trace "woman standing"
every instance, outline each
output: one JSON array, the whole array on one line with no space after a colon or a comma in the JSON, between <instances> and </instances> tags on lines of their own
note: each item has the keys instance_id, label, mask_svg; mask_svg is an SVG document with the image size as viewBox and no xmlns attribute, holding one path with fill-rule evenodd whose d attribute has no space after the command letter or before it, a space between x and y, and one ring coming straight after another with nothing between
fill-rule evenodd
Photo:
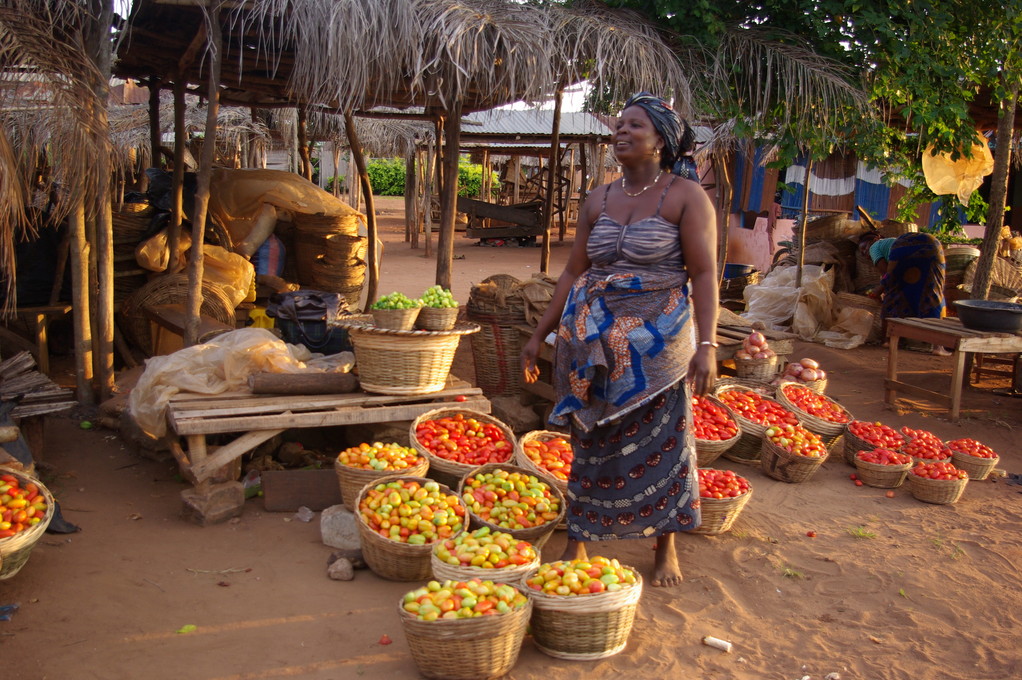
<instances>
[{"instance_id":1,"label":"woman standing","mask_svg":"<svg viewBox=\"0 0 1022 680\"><path fill-rule=\"evenodd\" d=\"M706 394L716 376L715 338L717 314L716 233L713 207L699 183L680 177L693 144L693 132L664 99L642 92L628 100L613 133L614 151L624 173L621 179L591 191L580 212L573 247L548 308L521 354L526 381L533 382L539 376L536 361L541 342L557 327L554 368L557 398L550 420L555 425L570 427L574 459L568 486L568 543L563 559L586 557L585 542L622 538L657 537L656 561L651 584L672 587L682 581L674 540L675 532L694 529L700 524L699 493L694 442L691 430L691 393Z\"/></svg>"}]
</instances>

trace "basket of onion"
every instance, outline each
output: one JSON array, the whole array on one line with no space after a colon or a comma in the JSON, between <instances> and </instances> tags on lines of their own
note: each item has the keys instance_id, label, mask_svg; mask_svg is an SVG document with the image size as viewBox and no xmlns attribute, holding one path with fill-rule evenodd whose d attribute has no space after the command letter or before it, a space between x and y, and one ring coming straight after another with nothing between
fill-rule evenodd
<instances>
[{"instance_id":1,"label":"basket of onion","mask_svg":"<svg viewBox=\"0 0 1022 680\"><path fill-rule=\"evenodd\" d=\"M781 381L801 382L818 394L824 394L827 383L827 374L814 359L804 358L796 362L791 362L787 364L779 379Z\"/></svg>"},{"instance_id":2,"label":"basket of onion","mask_svg":"<svg viewBox=\"0 0 1022 680\"><path fill-rule=\"evenodd\" d=\"M741 378L750 378L768 381L776 375L778 359L776 353L771 349L765 336L760 331L754 331L742 341L742 349L736 352L734 358L736 369L736 374Z\"/></svg>"}]
</instances>

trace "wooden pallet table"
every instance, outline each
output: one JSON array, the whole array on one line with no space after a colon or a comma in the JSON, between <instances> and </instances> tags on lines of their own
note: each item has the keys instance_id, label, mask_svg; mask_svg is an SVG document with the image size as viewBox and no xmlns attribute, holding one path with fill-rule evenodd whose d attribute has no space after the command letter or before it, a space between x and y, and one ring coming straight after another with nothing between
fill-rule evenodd
<instances>
[{"instance_id":1,"label":"wooden pallet table","mask_svg":"<svg viewBox=\"0 0 1022 680\"><path fill-rule=\"evenodd\" d=\"M957 421L960 414L963 388L968 377L968 366L974 354L1022 354L1022 334L977 331L965 328L957 318L933 319L909 318L889 318L887 322L887 336L889 342L887 376L884 383L886 403L893 403L899 392L924 398L949 408L951 422ZM953 350L953 367L949 394L935 392L898 380L898 341L902 338L910 339L942 346Z\"/></svg>"}]
</instances>

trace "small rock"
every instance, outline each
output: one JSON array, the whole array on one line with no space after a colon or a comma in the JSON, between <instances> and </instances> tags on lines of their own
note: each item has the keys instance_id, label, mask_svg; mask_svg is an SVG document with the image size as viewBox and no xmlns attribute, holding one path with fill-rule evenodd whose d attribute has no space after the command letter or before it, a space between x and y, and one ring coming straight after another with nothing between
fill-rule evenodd
<instances>
[{"instance_id":1,"label":"small rock","mask_svg":"<svg viewBox=\"0 0 1022 680\"><path fill-rule=\"evenodd\" d=\"M835 672L832 672L826 675L824 680L840 680L841 677L839 673Z\"/></svg>"},{"instance_id":2,"label":"small rock","mask_svg":"<svg viewBox=\"0 0 1022 680\"><path fill-rule=\"evenodd\" d=\"M358 521L354 514L339 504L327 508L322 511L320 518L320 526L322 542L329 547L337 549L361 550L361 546L358 527Z\"/></svg>"},{"instance_id":3,"label":"small rock","mask_svg":"<svg viewBox=\"0 0 1022 680\"><path fill-rule=\"evenodd\" d=\"M328 577L333 580L350 581L354 579L354 568L351 562L346 558L339 558L328 567Z\"/></svg>"},{"instance_id":4,"label":"small rock","mask_svg":"<svg viewBox=\"0 0 1022 680\"><path fill-rule=\"evenodd\" d=\"M295 514L294 518L306 523L311 522L315 515L315 513L309 508L305 506L301 506Z\"/></svg>"},{"instance_id":5,"label":"small rock","mask_svg":"<svg viewBox=\"0 0 1022 680\"><path fill-rule=\"evenodd\" d=\"M328 566L332 564L340 558L348 559L355 570L367 568L367 564L364 559L361 549L346 549L342 550L337 550L331 553L327 561Z\"/></svg>"}]
</instances>

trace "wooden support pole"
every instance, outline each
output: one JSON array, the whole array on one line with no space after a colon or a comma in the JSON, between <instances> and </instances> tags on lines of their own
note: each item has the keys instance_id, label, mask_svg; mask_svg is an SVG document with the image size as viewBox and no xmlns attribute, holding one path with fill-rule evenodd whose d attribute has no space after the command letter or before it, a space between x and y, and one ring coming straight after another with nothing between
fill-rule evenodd
<instances>
[{"instance_id":1,"label":"wooden support pole","mask_svg":"<svg viewBox=\"0 0 1022 680\"><path fill-rule=\"evenodd\" d=\"M415 150L413 149L407 155L405 161L405 186L404 197L405 219L405 242L411 242L413 233L416 227L416 206L417 179L415 163Z\"/></svg>"},{"instance_id":2,"label":"wooden support pole","mask_svg":"<svg viewBox=\"0 0 1022 680\"><path fill-rule=\"evenodd\" d=\"M563 87L558 86L555 97L551 137L550 158L548 165L548 180L544 205L543 221L544 225L542 241L540 271L546 275L549 271L551 248L551 230L554 200L560 164L559 142L561 109L563 96Z\"/></svg>"},{"instance_id":3,"label":"wooden support pole","mask_svg":"<svg viewBox=\"0 0 1022 680\"><path fill-rule=\"evenodd\" d=\"M161 167L160 153L162 138L160 103L160 92L161 80L155 76L148 78L147 85L149 91L148 114L150 138L150 167ZM144 175L143 187L148 187L148 177Z\"/></svg>"},{"instance_id":4,"label":"wooden support pole","mask_svg":"<svg viewBox=\"0 0 1022 680\"><path fill-rule=\"evenodd\" d=\"M460 100L454 103L444 127L443 176L440 197L440 225L437 246L437 263L435 283L447 289L452 287L453 247L457 209L458 173L462 105Z\"/></svg>"},{"instance_id":5,"label":"wooden support pole","mask_svg":"<svg viewBox=\"0 0 1022 680\"><path fill-rule=\"evenodd\" d=\"M376 300L379 277L379 264L377 256L378 229L371 183L368 173L366 160L354 124L354 118L351 112L346 112L344 116L346 134L348 138L352 157L355 163L359 176L359 183L365 198L366 206L368 248L367 246L367 306Z\"/></svg>"},{"instance_id":6,"label":"wooden support pole","mask_svg":"<svg viewBox=\"0 0 1022 680\"><path fill-rule=\"evenodd\" d=\"M799 223L797 238L797 264L796 281L795 285L796 289L801 288L803 276L804 259L804 255L810 198L810 189L811 173L813 162L812 156L807 154L806 165L804 180L804 186L802 212Z\"/></svg>"},{"instance_id":7,"label":"wooden support pole","mask_svg":"<svg viewBox=\"0 0 1022 680\"><path fill-rule=\"evenodd\" d=\"M185 127L185 82L183 73L178 73L173 86L174 114L174 154L172 178L172 208L167 236L169 257L167 270L168 274L177 273L180 269L178 256L181 228L184 220L183 201L185 163L184 158L187 133Z\"/></svg>"},{"instance_id":8,"label":"wooden support pole","mask_svg":"<svg viewBox=\"0 0 1022 680\"><path fill-rule=\"evenodd\" d=\"M95 394L92 387L93 369L93 348L91 328L88 264L90 247L86 238L84 202L79 198L69 219L69 231L71 235L70 255L74 312L73 318L74 324L75 368L77 395L79 403L84 406L95 405Z\"/></svg>"},{"instance_id":9,"label":"wooden support pole","mask_svg":"<svg viewBox=\"0 0 1022 680\"><path fill-rule=\"evenodd\" d=\"M734 190L729 171L730 155L716 154L712 158L716 188L716 205L717 231L718 242L717 247L717 280L719 285L723 278L723 270L727 259L730 219L730 209Z\"/></svg>"},{"instance_id":10,"label":"wooden support pole","mask_svg":"<svg viewBox=\"0 0 1022 680\"><path fill-rule=\"evenodd\" d=\"M208 46L210 57L206 123L197 179L197 186L192 227L192 246L190 253L188 273L189 279L185 329L183 339L185 347L194 346L199 340L200 313L202 301L202 281L204 273L204 261L203 246L216 144L222 52L222 33L220 23L220 0L214 0L208 14Z\"/></svg>"},{"instance_id":11,"label":"wooden support pole","mask_svg":"<svg viewBox=\"0 0 1022 680\"><path fill-rule=\"evenodd\" d=\"M313 174L307 130L307 111L306 106L300 105L297 109L297 130L298 152L300 160L301 175L311 182Z\"/></svg>"}]
</instances>

